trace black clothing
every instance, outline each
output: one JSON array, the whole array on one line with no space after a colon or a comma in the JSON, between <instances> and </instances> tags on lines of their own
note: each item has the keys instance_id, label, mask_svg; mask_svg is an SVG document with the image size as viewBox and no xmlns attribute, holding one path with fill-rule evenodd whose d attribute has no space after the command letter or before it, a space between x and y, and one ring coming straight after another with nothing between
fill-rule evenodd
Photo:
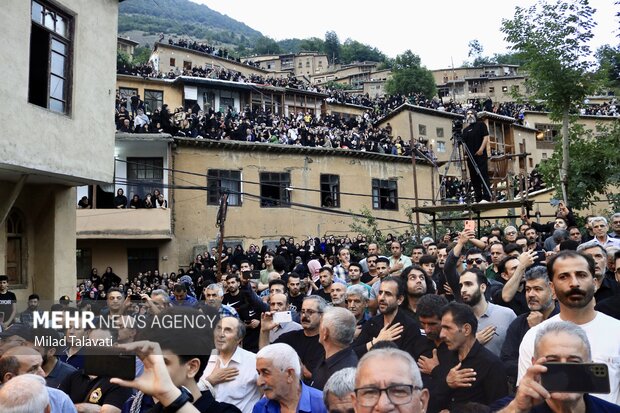
<instances>
[{"instance_id":1,"label":"black clothing","mask_svg":"<svg viewBox=\"0 0 620 413\"><path fill-rule=\"evenodd\" d=\"M319 342L319 334L310 337L305 335L303 329L282 334L274 343L284 343L290 345L295 350L304 366L311 372L315 371L316 369L325 357L324 347Z\"/></svg>"},{"instance_id":2,"label":"black clothing","mask_svg":"<svg viewBox=\"0 0 620 413\"><path fill-rule=\"evenodd\" d=\"M599 311L616 319L620 320L620 295L616 295L606 299L602 301L597 303L595 307L595 310Z\"/></svg>"},{"instance_id":3,"label":"black clothing","mask_svg":"<svg viewBox=\"0 0 620 413\"><path fill-rule=\"evenodd\" d=\"M128 201L126 196L122 195L117 195L114 199L113 203L115 208L119 207L120 206L122 208L126 208L127 206Z\"/></svg>"},{"instance_id":4,"label":"black clothing","mask_svg":"<svg viewBox=\"0 0 620 413\"><path fill-rule=\"evenodd\" d=\"M305 296L306 295L301 293L294 297L289 295L290 309L298 313L301 311L302 303Z\"/></svg>"},{"instance_id":5,"label":"black clothing","mask_svg":"<svg viewBox=\"0 0 620 413\"><path fill-rule=\"evenodd\" d=\"M208 390L201 392L202 396L192 404L199 412L204 413L210 412L225 413L240 413L240 410L234 405L222 402L217 402ZM158 403L146 412L151 413L159 413L164 411L163 406L159 403Z\"/></svg>"},{"instance_id":6,"label":"black clothing","mask_svg":"<svg viewBox=\"0 0 620 413\"><path fill-rule=\"evenodd\" d=\"M507 376L500 359L475 340L474 344L465 358L461 363L461 369L473 368L476 373L476 378L471 387L453 389L448 386L446 380L449 371L459 363L458 354L455 350L443 355L444 359L440 358L440 364L432 372L434 387L434 393L430 397L429 412L435 412L444 409L451 410L460 405L470 402L476 402L487 405L507 395L508 391Z\"/></svg>"},{"instance_id":7,"label":"black clothing","mask_svg":"<svg viewBox=\"0 0 620 413\"><path fill-rule=\"evenodd\" d=\"M620 294L620 287L616 281L608 278L604 275L601 286L596 291L594 297L597 303L601 303L605 300Z\"/></svg>"},{"instance_id":8,"label":"black clothing","mask_svg":"<svg viewBox=\"0 0 620 413\"><path fill-rule=\"evenodd\" d=\"M369 283L375 278L367 272L366 272L362 274L360 278L360 281L368 285L370 285Z\"/></svg>"},{"instance_id":9,"label":"black clothing","mask_svg":"<svg viewBox=\"0 0 620 413\"><path fill-rule=\"evenodd\" d=\"M58 359L55 366L45 378L46 384L49 387L55 388L59 388L66 378L72 374L77 370L72 366L59 360Z\"/></svg>"},{"instance_id":10,"label":"black clothing","mask_svg":"<svg viewBox=\"0 0 620 413\"><path fill-rule=\"evenodd\" d=\"M485 147L482 155L476 155L476 154L483 142L485 137L489 135L488 129L485 123L477 120L475 123L467 125L462 131L463 141L473 157L466 156L472 186L474 187L476 202L480 202L483 199L490 200L490 195L486 188L490 188L490 183L488 175L488 166L487 164L488 158ZM477 172L471 158L479 170L480 176Z\"/></svg>"},{"instance_id":11,"label":"black clothing","mask_svg":"<svg viewBox=\"0 0 620 413\"><path fill-rule=\"evenodd\" d=\"M4 322L8 320L12 313L12 307L17 301L16 296L12 291L8 291L4 293L0 293L0 313L2 313Z\"/></svg>"},{"instance_id":12,"label":"black clothing","mask_svg":"<svg viewBox=\"0 0 620 413\"><path fill-rule=\"evenodd\" d=\"M318 289L311 294L319 296L326 300L329 304L330 303L332 302L330 293L324 292L326 291L322 288Z\"/></svg>"},{"instance_id":13,"label":"black clothing","mask_svg":"<svg viewBox=\"0 0 620 413\"><path fill-rule=\"evenodd\" d=\"M505 302L502 297L502 287L493 293L491 297L491 301L495 304L512 309L517 316L525 313L529 313L529 309L525 295L525 291L524 287L520 292L518 289L513 298L510 302ZM502 283L505 287L506 281L500 276L498 281Z\"/></svg>"},{"instance_id":14,"label":"black clothing","mask_svg":"<svg viewBox=\"0 0 620 413\"><path fill-rule=\"evenodd\" d=\"M421 335L420 328L417 322L409 316L403 311L399 309L390 326L399 323L403 326L403 331L400 338L392 342L399 348L407 352L416 360L418 359L421 354L426 354L428 347L428 342L425 337ZM379 335L380 331L384 326L384 315L380 314L368 320L363 326L359 336L353 341L352 347L360 359L367 351L366 344Z\"/></svg>"},{"instance_id":15,"label":"black clothing","mask_svg":"<svg viewBox=\"0 0 620 413\"><path fill-rule=\"evenodd\" d=\"M322 390L330 377L338 371L348 367L357 367L358 358L353 350L349 346L328 358L323 360L313 372L312 377L313 381L311 386L317 389Z\"/></svg>"},{"instance_id":16,"label":"black clothing","mask_svg":"<svg viewBox=\"0 0 620 413\"><path fill-rule=\"evenodd\" d=\"M108 404L121 409L124 403L132 394L132 389L110 383L109 377L96 377L92 379L81 370L77 370L64 381L59 388L67 394L75 404L84 403L89 403L101 406Z\"/></svg>"},{"instance_id":17,"label":"black clothing","mask_svg":"<svg viewBox=\"0 0 620 413\"><path fill-rule=\"evenodd\" d=\"M516 379L518 370L519 347L524 336L530 328L527 319L529 311L520 315L514 320L511 323L506 332L506 337L501 349L500 356L501 361L503 362L508 376L512 379ZM556 302L554 310L550 313L549 317L553 317L559 313L559 307Z\"/></svg>"}]
</instances>

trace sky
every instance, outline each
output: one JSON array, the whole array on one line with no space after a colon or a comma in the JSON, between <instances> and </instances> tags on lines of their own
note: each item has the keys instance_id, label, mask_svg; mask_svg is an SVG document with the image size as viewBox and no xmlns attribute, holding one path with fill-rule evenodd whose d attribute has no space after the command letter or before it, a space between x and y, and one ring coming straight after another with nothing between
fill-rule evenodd
<instances>
[{"instance_id":1,"label":"sky","mask_svg":"<svg viewBox=\"0 0 620 413\"><path fill-rule=\"evenodd\" d=\"M527 7L534 4L535 0L501 0L491 1L473 0L458 2L450 1L402 1L387 0L373 2L374 6L366 7L362 1L338 0L313 0L306 2L294 2L278 0L192 0L246 24L264 35L277 40L316 37L323 39L326 32L332 30L336 32L341 43L350 38L377 48L391 58L409 49L420 57L423 65L430 69L451 68L452 60L457 68L468 59L468 42L478 38L484 49L483 56L507 52L507 45L500 30L502 18L513 18L515 6ZM591 0L589 4L597 10L595 17L598 24L594 31L595 37L591 44L593 52L599 45L619 43L619 24L615 14L620 8L614 5L614 0Z\"/></svg>"}]
</instances>

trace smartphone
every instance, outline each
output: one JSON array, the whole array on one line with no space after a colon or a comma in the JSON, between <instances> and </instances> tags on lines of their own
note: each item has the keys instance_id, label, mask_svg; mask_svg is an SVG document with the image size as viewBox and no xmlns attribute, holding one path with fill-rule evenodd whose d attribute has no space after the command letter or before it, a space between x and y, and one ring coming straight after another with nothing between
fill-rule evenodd
<instances>
[{"instance_id":1,"label":"smartphone","mask_svg":"<svg viewBox=\"0 0 620 413\"><path fill-rule=\"evenodd\" d=\"M465 220L464 225L464 229L474 231L476 227L476 222L473 220Z\"/></svg>"},{"instance_id":2,"label":"smartphone","mask_svg":"<svg viewBox=\"0 0 620 413\"><path fill-rule=\"evenodd\" d=\"M141 301L142 299L141 295L139 294L134 294L130 295L130 300L133 301Z\"/></svg>"},{"instance_id":3,"label":"smartphone","mask_svg":"<svg viewBox=\"0 0 620 413\"><path fill-rule=\"evenodd\" d=\"M110 377L114 377L126 380L135 380L136 354L122 349L110 347L84 347L84 372L89 375Z\"/></svg>"},{"instance_id":4,"label":"smartphone","mask_svg":"<svg viewBox=\"0 0 620 413\"><path fill-rule=\"evenodd\" d=\"M548 368L547 372L541 375L541 385L550 392L600 393L610 393L610 384L608 366L603 363L568 363L550 362L542 364Z\"/></svg>"},{"instance_id":5,"label":"smartphone","mask_svg":"<svg viewBox=\"0 0 620 413\"><path fill-rule=\"evenodd\" d=\"M251 279L252 275L252 271L248 271L250 270L246 271L242 271L241 274L243 278L247 280L247 279Z\"/></svg>"},{"instance_id":6,"label":"smartphone","mask_svg":"<svg viewBox=\"0 0 620 413\"><path fill-rule=\"evenodd\" d=\"M273 321L276 323L282 323L291 322L292 320L292 316L291 311L284 311L280 312L275 312L273 315Z\"/></svg>"}]
</instances>

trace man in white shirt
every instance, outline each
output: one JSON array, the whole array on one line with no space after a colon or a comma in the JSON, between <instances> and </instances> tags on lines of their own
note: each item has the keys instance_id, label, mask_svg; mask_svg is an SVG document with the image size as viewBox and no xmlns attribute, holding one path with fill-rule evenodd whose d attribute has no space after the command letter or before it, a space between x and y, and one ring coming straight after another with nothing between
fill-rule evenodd
<instances>
[{"instance_id":1,"label":"man in white shirt","mask_svg":"<svg viewBox=\"0 0 620 413\"><path fill-rule=\"evenodd\" d=\"M620 321L606 315L595 310L594 294L596 287L594 276L595 270L594 260L590 257L574 251L566 250L553 257L548 263L548 272L552 288L560 303L560 313L531 328L523 338L519 350L518 383L531 365L534 354L534 343L537 332L540 328L548 323L556 321L569 321L580 326L586 333L591 346L592 354L592 362L608 364L611 392L607 394L597 394L597 397L616 404L620 404Z\"/></svg>"},{"instance_id":2,"label":"man in white shirt","mask_svg":"<svg viewBox=\"0 0 620 413\"><path fill-rule=\"evenodd\" d=\"M214 340L216 349L219 354L212 354L207 366L198 384L201 390L210 390L217 402L224 402L232 404L239 408L244 413L251 413L254 405L260 398L260 393L256 383L258 375L256 371L256 355L239 347L245 335L245 325L238 319L234 317L222 317L214 329Z\"/></svg>"}]
</instances>

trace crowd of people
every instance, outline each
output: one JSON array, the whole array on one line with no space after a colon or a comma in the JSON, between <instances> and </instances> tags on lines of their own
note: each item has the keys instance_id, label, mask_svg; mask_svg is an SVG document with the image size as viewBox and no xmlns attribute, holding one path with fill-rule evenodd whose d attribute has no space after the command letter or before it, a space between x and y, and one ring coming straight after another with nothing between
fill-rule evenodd
<instances>
[{"instance_id":1,"label":"crowd of people","mask_svg":"<svg viewBox=\"0 0 620 413\"><path fill-rule=\"evenodd\" d=\"M0 307L4 316L0 338L0 410L20 412L48 411L25 408L28 397L17 397L36 387L43 396L29 398L62 412L95 410L118 412L182 411L269 412L287 410L310 412L344 411L473 412L620 412L620 367L614 362L620 355L620 212L608 218L589 215L581 228L571 210L560 203L555 220L542 224L523 214L521 224L491 227L479 233L471 227L438 239L389 236L376 243L359 235L353 238L328 236L295 242L293 238L281 238L277 246L226 247L221 257L215 249L203 252L176 273L166 274L156 270L120 277L109 266L101 276L94 268L72 296L64 295L51 309L75 315L90 312L99 320L117 320L111 327L78 327L70 320L63 331L32 329L41 311L38 294L30 295L27 308L18 314L16 296L10 291L7 276L0 276ZM548 368L544 362L605 363L610 386L593 395L564 387L548 387L541 379ZM93 375L87 362L92 353L75 337L137 350L135 377L114 378L116 373ZM180 315L184 321L213 316L212 328L139 328L129 320L159 320ZM67 346L36 341L42 333L68 338Z\"/></svg>"}]
</instances>

